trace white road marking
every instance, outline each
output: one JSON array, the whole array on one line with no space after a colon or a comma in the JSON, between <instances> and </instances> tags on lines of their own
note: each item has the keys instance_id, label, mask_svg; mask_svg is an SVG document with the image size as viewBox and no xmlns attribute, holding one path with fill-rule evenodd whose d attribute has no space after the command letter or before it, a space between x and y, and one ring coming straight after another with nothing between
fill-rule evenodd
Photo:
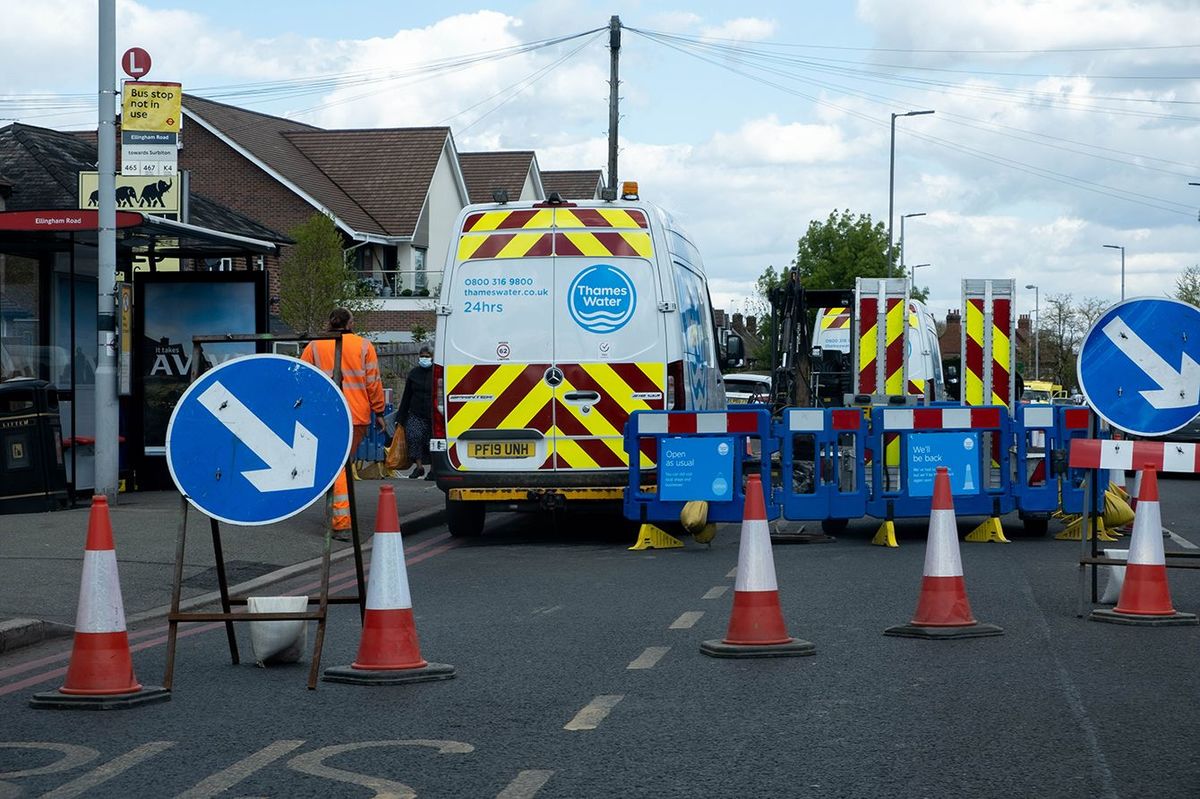
<instances>
[{"instance_id":1,"label":"white road marking","mask_svg":"<svg viewBox=\"0 0 1200 799\"><path fill-rule=\"evenodd\" d=\"M303 745L305 740L282 740L275 742L221 771L211 775L190 789L179 795L176 799L207 799L228 790L254 773Z\"/></svg>"},{"instance_id":2,"label":"white road marking","mask_svg":"<svg viewBox=\"0 0 1200 799\"><path fill-rule=\"evenodd\" d=\"M428 747L436 750L438 754L467 754L474 751L474 747L466 743L449 740L410 739L406 740L388 740L332 745L299 755L288 761L288 767L298 772L322 778L364 787L375 791L375 796L393 799L415 799L417 792L406 784L370 775L365 775L326 765L326 760L347 752L370 748L401 746ZM338 795L330 791L327 795Z\"/></svg>"},{"instance_id":3,"label":"white road marking","mask_svg":"<svg viewBox=\"0 0 1200 799\"><path fill-rule=\"evenodd\" d=\"M143 745L111 760L48 793L43 795L43 799L71 799L121 774L144 761L175 745L172 741L154 741Z\"/></svg>"},{"instance_id":4,"label":"white road marking","mask_svg":"<svg viewBox=\"0 0 1200 799\"><path fill-rule=\"evenodd\" d=\"M565 730L575 731L595 729L609 714L614 707L623 699L625 695L599 695L590 703L578 712L574 718L564 726Z\"/></svg>"},{"instance_id":5,"label":"white road marking","mask_svg":"<svg viewBox=\"0 0 1200 799\"><path fill-rule=\"evenodd\" d=\"M495 799L531 799L540 789L554 774L554 770L522 770L506 788Z\"/></svg>"},{"instance_id":6,"label":"white road marking","mask_svg":"<svg viewBox=\"0 0 1200 799\"><path fill-rule=\"evenodd\" d=\"M1178 545L1186 549L1198 549L1199 547L1188 540L1170 530L1164 528L1164 532Z\"/></svg>"},{"instance_id":7,"label":"white road marking","mask_svg":"<svg viewBox=\"0 0 1200 799\"><path fill-rule=\"evenodd\" d=\"M633 670L648 669L652 668L670 649L670 647L655 646L657 647L649 647L637 658L628 665L627 669Z\"/></svg>"},{"instance_id":8,"label":"white road marking","mask_svg":"<svg viewBox=\"0 0 1200 799\"><path fill-rule=\"evenodd\" d=\"M715 586L706 593L706 594L701 597L706 600L715 599L720 597L727 592L729 586Z\"/></svg>"},{"instance_id":9,"label":"white road marking","mask_svg":"<svg viewBox=\"0 0 1200 799\"><path fill-rule=\"evenodd\" d=\"M728 578L736 578L738 569L737 565L725 576Z\"/></svg>"},{"instance_id":10,"label":"white road marking","mask_svg":"<svg viewBox=\"0 0 1200 799\"><path fill-rule=\"evenodd\" d=\"M548 615L563 609L562 604L549 607L541 608L537 608L532 611L532 615Z\"/></svg>"},{"instance_id":11,"label":"white road marking","mask_svg":"<svg viewBox=\"0 0 1200 799\"><path fill-rule=\"evenodd\" d=\"M694 626L705 613L702 611L687 611L680 615L669 627L669 629L688 629Z\"/></svg>"}]
</instances>

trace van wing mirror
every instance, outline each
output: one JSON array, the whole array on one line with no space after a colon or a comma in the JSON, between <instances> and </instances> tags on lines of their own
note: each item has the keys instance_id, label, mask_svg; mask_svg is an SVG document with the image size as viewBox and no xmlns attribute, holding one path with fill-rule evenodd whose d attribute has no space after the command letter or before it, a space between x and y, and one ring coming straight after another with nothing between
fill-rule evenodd
<instances>
[{"instance_id":1,"label":"van wing mirror","mask_svg":"<svg viewBox=\"0 0 1200 799\"><path fill-rule=\"evenodd\" d=\"M745 360L745 355L744 344L741 338L735 334L729 332L725 339L725 366L734 366Z\"/></svg>"}]
</instances>

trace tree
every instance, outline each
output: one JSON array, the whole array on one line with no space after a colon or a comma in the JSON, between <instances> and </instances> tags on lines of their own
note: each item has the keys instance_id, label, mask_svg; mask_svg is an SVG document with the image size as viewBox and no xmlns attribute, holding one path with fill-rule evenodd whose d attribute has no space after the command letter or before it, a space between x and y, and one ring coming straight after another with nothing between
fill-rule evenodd
<instances>
[{"instance_id":1,"label":"tree","mask_svg":"<svg viewBox=\"0 0 1200 799\"><path fill-rule=\"evenodd\" d=\"M341 235L330 218L322 214L315 214L288 232L295 243L281 260L279 272L280 290L279 314L285 323L302 335L324 330L330 310L338 306L347 307L356 317L377 307L372 289L360 281L356 273L348 266ZM356 329L362 330L362 324L356 324Z\"/></svg>"},{"instance_id":2,"label":"tree","mask_svg":"<svg viewBox=\"0 0 1200 799\"><path fill-rule=\"evenodd\" d=\"M1200 264L1189 267L1177 278L1175 298L1200 307Z\"/></svg>"}]
</instances>

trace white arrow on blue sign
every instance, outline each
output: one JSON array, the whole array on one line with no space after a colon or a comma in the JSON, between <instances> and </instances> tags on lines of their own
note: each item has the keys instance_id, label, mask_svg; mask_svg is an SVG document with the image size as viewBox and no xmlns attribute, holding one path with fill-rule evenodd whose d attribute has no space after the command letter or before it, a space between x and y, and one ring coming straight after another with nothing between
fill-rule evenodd
<instances>
[{"instance_id":1,"label":"white arrow on blue sign","mask_svg":"<svg viewBox=\"0 0 1200 799\"><path fill-rule=\"evenodd\" d=\"M238 525L262 525L280 521L304 510L328 490L347 461L352 436L351 415L342 391L322 372L304 361L281 355L261 354L232 359L205 373L187 388L175 407L166 434L167 463L176 486L194 507L212 518Z\"/></svg>"},{"instance_id":2,"label":"white arrow on blue sign","mask_svg":"<svg viewBox=\"0 0 1200 799\"><path fill-rule=\"evenodd\" d=\"M1092 408L1104 419L1117 428L1134 434L1152 436L1169 433L1185 425L1200 412L1200 309L1185 302L1163 298L1141 298L1121 302L1104 313L1088 331L1078 356L1077 372L1081 389Z\"/></svg>"}]
</instances>

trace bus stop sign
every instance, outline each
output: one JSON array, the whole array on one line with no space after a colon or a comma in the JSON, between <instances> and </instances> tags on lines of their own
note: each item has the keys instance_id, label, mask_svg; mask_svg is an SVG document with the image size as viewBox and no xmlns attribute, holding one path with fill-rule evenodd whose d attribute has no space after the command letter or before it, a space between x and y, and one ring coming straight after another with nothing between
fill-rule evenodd
<instances>
[{"instance_id":1,"label":"bus stop sign","mask_svg":"<svg viewBox=\"0 0 1200 799\"><path fill-rule=\"evenodd\" d=\"M172 413L166 435L166 454L171 476L182 494L194 507L212 518L238 525L263 525L283 520L307 508L328 490L347 461L352 435L350 412L342 392L322 371L299 359L273 354L258 354L230 360L205 373L185 390Z\"/></svg>"},{"instance_id":2,"label":"bus stop sign","mask_svg":"<svg viewBox=\"0 0 1200 799\"><path fill-rule=\"evenodd\" d=\"M1101 417L1118 429L1138 435L1155 436L1169 433L1185 425L1200 412L1200 309L1181 301L1163 298L1141 298L1118 303L1103 314L1088 331L1077 359L1077 371L1080 387L1089 404Z\"/></svg>"}]
</instances>

